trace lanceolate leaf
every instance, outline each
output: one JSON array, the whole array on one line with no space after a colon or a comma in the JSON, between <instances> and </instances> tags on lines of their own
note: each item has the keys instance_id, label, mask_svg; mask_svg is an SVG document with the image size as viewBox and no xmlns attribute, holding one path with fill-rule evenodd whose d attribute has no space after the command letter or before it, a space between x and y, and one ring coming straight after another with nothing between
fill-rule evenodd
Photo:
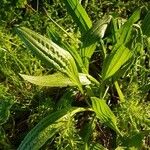
<instances>
[{"instance_id":1,"label":"lanceolate leaf","mask_svg":"<svg viewBox=\"0 0 150 150\"><path fill-rule=\"evenodd\" d=\"M145 17L144 19L141 27L142 27L143 35L147 35L145 36L150 37L150 10Z\"/></svg>"},{"instance_id":2,"label":"lanceolate leaf","mask_svg":"<svg viewBox=\"0 0 150 150\"><path fill-rule=\"evenodd\" d=\"M83 47L87 47L91 45L93 43L97 42L97 39L102 38L103 38L108 25L110 23L112 16L108 15L110 16L105 16L95 23L86 34L82 37L83 43Z\"/></svg>"},{"instance_id":3,"label":"lanceolate leaf","mask_svg":"<svg viewBox=\"0 0 150 150\"><path fill-rule=\"evenodd\" d=\"M85 33L92 27L92 23L85 10L79 2L79 0L63 0L64 4L65 2L66 7L68 10L70 14L79 27L81 32L84 33Z\"/></svg>"},{"instance_id":4,"label":"lanceolate leaf","mask_svg":"<svg viewBox=\"0 0 150 150\"><path fill-rule=\"evenodd\" d=\"M132 30L132 28L133 24L139 20L140 18L141 9L137 9L132 15L123 25L117 32L116 36L117 35L116 39L117 38L118 39L117 42L119 45L124 44L122 43L126 44L130 39L131 34Z\"/></svg>"},{"instance_id":5,"label":"lanceolate leaf","mask_svg":"<svg viewBox=\"0 0 150 150\"><path fill-rule=\"evenodd\" d=\"M87 69L86 71L84 64L83 66L83 63L82 59L79 53L78 52L78 48L77 50L76 46L70 45L67 41L63 41L62 43L62 40L60 36L57 32L52 29L49 29L48 32L49 35L52 40L53 41L60 46L68 51L73 57L76 62L76 63L79 67L80 71L84 73L87 73Z\"/></svg>"},{"instance_id":6,"label":"lanceolate leaf","mask_svg":"<svg viewBox=\"0 0 150 150\"><path fill-rule=\"evenodd\" d=\"M83 41L83 45L81 50L81 54L84 62L87 67L88 67L89 61L89 60L93 54L96 47L97 43L100 38L103 38L108 25L110 22L112 17L110 16L104 16L103 18L94 25L92 27L83 37L82 39Z\"/></svg>"},{"instance_id":7,"label":"lanceolate leaf","mask_svg":"<svg viewBox=\"0 0 150 150\"><path fill-rule=\"evenodd\" d=\"M52 65L59 71L67 75L71 80L74 84L75 84L82 90L81 86L80 85L77 68L74 60L70 53L57 45L50 40L39 34L33 31L23 27L21 28L17 28L16 30L19 36L30 49L33 53L34 53L48 65Z\"/></svg>"},{"instance_id":8,"label":"lanceolate leaf","mask_svg":"<svg viewBox=\"0 0 150 150\"><path fill-rule=\"evenodd\" d=\"M130 59L132 55L132 51L131 51L126 47L123 45L122 44L119 48L114 51L112 51L112 52L106 59L103 66L102 75L102 79L105 80L114 75L121 67L123 65Z\"/></svg>"},{"instance_id":9,"label":"lanceolate leaf","mask_svg":"<svg viewBox=\"0 0 150 150\"><path fill-rule=\"evenodd\" d=\"M42 86L57 87L75 86L76 86L70 79L70 78L61 73L55 73L51 75L41 76L30 76L21 74L21 77L24 77L22 78L34 84ZM79 74L79 78L82 85L87 85L91 84L91 82L87 77L85 74Z\"/></svg>"},{"instance_id":10,"label":"lanceolate leaf","mask_svg":"<svg viewBox=\"0 0 150 150\"><path fill-rule=\"evenodd\" d=\"M91 98L92 102L92 107L93 109L96 114L97 118L99 118L101 122L105 124L114 130L118 133L120 134L120 132L117 126L117 120L115 116L109 107L106 103L105 100L97 98L98 97L93 97Z\"/></svg>"},{"instance_id":11,"label":"lanceolate leaf","mask_svg":"<svg viewBox=\"0 0 150 150\"><path fill-rule=\"evenodd\" d=\"M56 134L62 127L63 126L65 126L66 121L67 123L67 118L71 116L73 117L76 113L84 111L88 110L87 109L81 108L69 108L71 109L66 109L60 110L51 114L42 120L29 132L20 145L18 149L19 150L37 150L41 148L45 143L45 142Z\"/></svg>"}]
</instances>

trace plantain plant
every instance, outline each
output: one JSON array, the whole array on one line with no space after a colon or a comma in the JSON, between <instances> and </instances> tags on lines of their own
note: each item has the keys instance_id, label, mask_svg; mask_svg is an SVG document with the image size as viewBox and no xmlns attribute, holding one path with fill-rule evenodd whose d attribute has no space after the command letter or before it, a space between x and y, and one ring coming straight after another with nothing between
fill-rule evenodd
<instances>
[{"instance_id":1,"label":"plantain plant","mask_svg":"<svg viewBox=\"0 0 150 150\"><path fill-rule=\"evenodd\" d=\"M113 147L118 149L122 147L126 148L130 148L130 144L129 145L125 144L124 139L125 135L118 123L119 121L112 110L111 111L110 103L106 103L111 100L108 94L108 90L114 85L120 100L118 103L117 107L122 108L122 107L126 101L126 98L122 91L121 87L119 85L120 78L125 78L135 64L138 57L144 54L143 34L147 35L146 39L149 40L149 34L147 34L147 26L144 21L141 28L140 24L135 24L140 18L141 9L137 9L128 20L123 23L117 18L110 15L106 15L97 22L93 24L86 12L78 0L64 0L64 2L68 11L77 25L81 35L76 45L71 45L68 40L64 41L58 40L62 37L58 33L52 30L49 31L50 39L43 36L25 27L16 27L15 30L18 35L21 39L32 52L49 67L53 67L55 69L55 73L49 75L35 76L20 74L22 78L32 83L40 86L57 87L67 87L68 91L72 88L75 91L79 91L83 97L85 102L85 107L74 106L70 103L63 106L64 101L59 101L61 103L56 111L50 114L39 122L26 136L19 146L18 150L35 150L39 149L50 139L56 135L61 131L62 127L66 125L70 117L73 118L78 113L84 112L89 113L92 119L88 122L88 129L85 135L80 137L83 139L80 149L105 149L102 145L94 144L90 140L94 124L95 126L99 122L111 130L114 135L116 145ZM101 69L97 73L99 77L95 78L90 73L90 64L94 53L98 46L101 50L101 58L103 61ZM110 39L112 49L108 50L106 39ZM72 97L65 93L65 101L71 101ZM145 135L140 137L140 142L143 140ZM131 147L136 147L136 143L134 143ZM134 134L138 136L138 131ZM150 20L147 16L146 19ZM73 38L69 40L75 39Z\"/></svg>"}]
</instances>

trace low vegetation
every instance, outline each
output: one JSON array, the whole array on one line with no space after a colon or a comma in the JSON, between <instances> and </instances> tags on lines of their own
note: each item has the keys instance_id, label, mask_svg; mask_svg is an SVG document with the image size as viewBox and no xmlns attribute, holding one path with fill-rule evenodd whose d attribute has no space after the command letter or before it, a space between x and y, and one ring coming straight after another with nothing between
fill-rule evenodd
<instances>
[{"instance_id":1,"label":"low vegetation","mask_svg":"<svg viewBox=\"0 0 150 150\"><path fill-rule=\"evenodd\" d=\"M150 97L149 93L150 87L150 81L149 77L150 73L150 33L149 28L150 20L149 3L145 1L137 1L127 2L122 0L118 1L74 0L38 1L17 0L13 3L8 0L2 1L0 33L0 50L1 56L0 71L1 71L0 80L0 149L36 150L40 149L47 150L57 149L58 150L83 150L98 150L109 149L107 150L149 149L150 145Z\"/></svg>"}]
</instances>

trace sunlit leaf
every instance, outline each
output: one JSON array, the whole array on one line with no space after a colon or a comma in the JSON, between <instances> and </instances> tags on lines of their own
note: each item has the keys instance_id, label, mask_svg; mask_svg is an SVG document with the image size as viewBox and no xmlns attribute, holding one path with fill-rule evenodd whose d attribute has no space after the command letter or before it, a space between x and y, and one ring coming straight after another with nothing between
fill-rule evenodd
<instances>
[{"instance_id":1,"label":"sunlit leaf","mask_svg":"<svg viewBox=\"0 0 150 150\"><path fill-rule=\"evenodd\" d=\"M76 63L78 66L79 70L83 72L83 73L87 73L87 69L86 71L84 64L83 66L83 61L79 53L78 52L78 48L76 46L72 45L71 45L66 41L62 41L62 39L60 35L61 34L59 34L55 31L53 29L49 29L48 32L49 36L52 40L53 41L58 45L60 46L69 52L73 57L76 62Z\"/></svg>"},{"instance_id":2,"label":"sunlit leaf","mask_svg":"<svg viewBox=\"0 0 150 150\"><path fill-rule=\"evenodd\" d=\"M79 0L63 0L64 4L65 2L66 8L67 8L69 13L72 17L79 27L79 28L82 33L86 33L92 26L92 23L85 10L79 2Z\"/></svg>"},{"instance_id":3,"label":"sunlit leaf","mask_svg":"<svg viewBox=\"0 0 150 150\"><path fill-rule=\"evenodd\" d=\"M97 118L99 118L101 122L105 124L114 130L118 133L120 134L120 132L117 126L117 120L115 116L109 107L106 103L105 100L97 98L98 97L93 97L91 98L92 102L92 107L93 109L96 114Z\"/></svg>"},{"instance_id":4,"label":"sunlit leaf","mask_svg":"<svg viewBox=\"0 0 150 150\"><path fill-rule=\"evenodd\" d=\"M46 65L52 65L59 71L65 74L70 78L72 82L78 86L81 91L82 91L82 89L79 81L78 72L75 62L73 58L69 52L60 47L56 44L50 40L39 34L29 29L23 27L21 28L16 28L16 31L19 36L31 51L37 55L40 59L44 61Z\"/></svg>"},{"instance_id":5,"label":"sunlit leaf","mask_svg":"<svg viewBox=\"0 0 150 150\"><path fill-rule=\"evenodd\" d=\"M21 75L23 78L24 79L34 84L42 86L57 87L75 86L76 86L68 77L61 73L55 73L51 75L37 76L33 76L25 75L21 74ZM79 74L79 78L82 85L86 85L91 84L91 81L87 78L85 74Z\"/></svg>"},{"instance_id":6,"label":"sunlit leaf","mask_svg":"<svg viewBox=\"0 0 150 150\"><path fill-rule=\"evenodd\" d=\"M121 67L123 65L130 59L132 55L132 51L131 51L126 47L123 45L121 45L118 49L112 52L106 59L103 66L102 77L103 80L106 80L107 79L116 73Z\"/></svg>"},{"instance_id":7,"label":"sunlit leaf","mask_svg":"<svg viewBox=\"0 0 150 150\"><path fill-rule=\"evenodd\" d=\"M132 31L133 24L139 20L140 18L141 10L140 8L136 10L132 15L122 26L117 32L116 36L117 35L116 39L117 37L117 42L119 45L124 44L126 44L130 39L130 38Z\"/></svg>"},{"instance_id":8,"label":"sunlit leaf","mask_svg":"<svg viewBox=\"0 0 150 150\"><path fill-rule=\"evenodd\" d=\"M70 109L65 109L57 111L49 115L38 123L33 129L29 132L21 143L18 149L19 150L37 150L41 148L45 143L48 140L56 134L67 122L68 117L73 117L76 113L84 111L88 110L87 109L81 108L68 108Z\"/></svg>"},{"instance_id":9,"label":"sunlit leaf","mask_svg":"<svg viewBox=\"0 0 150 150\"><path fill-rule=\"evenodd\" d=\"M81 50L81 54L84 62L87 67L88 67L88 66L90 59L94 52L98 41L99 41L100 38L103 38L108 25L109 24L112 17L110 16L105 16L102 18L92 26L92 28L84 35L82 39L83 41L83 45Z\"/></svg>"}]
</instances>

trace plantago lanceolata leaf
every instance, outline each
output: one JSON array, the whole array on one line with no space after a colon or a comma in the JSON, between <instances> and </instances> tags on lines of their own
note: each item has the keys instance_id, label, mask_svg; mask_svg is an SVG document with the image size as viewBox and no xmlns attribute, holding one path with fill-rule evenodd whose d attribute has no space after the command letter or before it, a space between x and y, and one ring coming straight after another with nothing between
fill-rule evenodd
<instances>
[{"instance_id":1,"label":"plantago lanceolata leaf","mask_svg":"<svg viewBox=\"0 0 150 150\"><path fill-rule=\"evenodd\" d=\"M109 24L112 17L110 16L104 16L103 18L94 25L92 27L88 32L84 35L82 41L83 39L83 45L81 50L81 54L84 62L86 64L84 65L88 67L89 61L94 52L95 49L98 41L101 37L102 39L104 35L108 25Z\"/></svg>"},{"instance_id":2,"label":"plantago lanceolata leaf","mask_svg":"<svg viewBox=\"0 0 150 150\"><path fill-rule=\"evenodd\" d=\"M60 110L49 115L42 120L29 132L20 145L18 149L19 150L37 150L41 148L45 143L45 142L56 134L62 127L63 126L65 126L65 124L67 121L68 116L73 116L77 113L80 112L85 111L88 109L80 108L68 108L70 109L66 109Z\"/></svg>"},{"instance_id":3,"label":"plantago lanceolata leaf","mask_svg":"<svg viewBox=\"0 0 150 150\"><path fill-rule=\"evenodd\" d=\"M79 2L79 0L63 0L64 4L65 2L66 7L68 10L70 14L73 18L76 23L77 23L79 27L81 32L84 33L85 33L92 27L92 23L85 10Z\"/></svg>"},{"instance_id":4,"label":"plantago lanceolata leaf","mask_svg":"<svg viewBox=\"0 0 150 150\"><path fill-rule=\"evenodd\" d=\"M132 51L131 51L126 47L123 45L121 45L117 50L113 51L112 52L106 59L103 66L102 77L103 80L106 80L107 79L116 73L121 67L123 65L130 59L132 55Z\"/></svg>"},{"instance_id":5,"label":"plantago lanceolata leaf","mask_svg":"<svg viewBox=\"0 0 150 150\"><path fill-rule=\"evenodd\" d=\"M147 35L145 36L150 37L150 10L145 17L144 19L141 27L143 32L143 35Z\"/></svg>"},{"instance_id":6,"label":"plantago lanceolata leaf","mask_svg":"<svg viewBox=\"0 0 150 150\"><path fill-rule=\"evenodd\" d=\"M52 64L57 70L67 75L71 80L74 84L75 84L82 90L81 86L80 85L77 68L75 62L73 58L69 52L60 47L56 44L50 40L39 34L29 29L23 27L21 28L17 28L16 30L21 39L22 39L27 46L27 48L28 46L33 53L34 53L47 64L50 65Z\"/></svg>"},{"instance_id":7,"label":"plantago lanceolata leaf","mask_svg":"<svg viewBox=\"0 0 150 150\"><path fill-rule=\"evenodd\" d=\"M92 107L93 109L96 114L97 118L99 118L101 122L105 124L114 130L118 133L120 134L120 132L117 126L117 120L115 116L109 107L106 103L105 100L97 98L98 97L93 97L91 98L92 102Z\"/></svg>"},{"instance_id":8,"label":"plantago lanceolata leaf","mask_svg":"<svg viewBox=\"0 0 150 150\"><path fill-rule=\"evenodd\" d=\"M33 76L25 75L21 74L21 77L26 80L34 84L42 86L57 87L75 86L76 86L70 79L70 78L63 74L59 72L60 73L55 73L51 75L39 76ZM86 75L87 74L79 74L79 78L82 85L87 85L91 84L91 82Z\"/></svg>"},{"instance_id":9,"label":"plantago lanceolata leaf","mask_svg":"<svg viewBox=\"0 0 150 150\"><path fill-rule=\"evenodd\" d=\"M117 35L116 39L117 37L118 40L117 41L119 45L124 44L122 43L126 44L130 39L132 28L133 24L139 20L140 18L141 9L137 9L132 15L123 25L117 32L116 36Z\"/></svg>"}]
</instances>

